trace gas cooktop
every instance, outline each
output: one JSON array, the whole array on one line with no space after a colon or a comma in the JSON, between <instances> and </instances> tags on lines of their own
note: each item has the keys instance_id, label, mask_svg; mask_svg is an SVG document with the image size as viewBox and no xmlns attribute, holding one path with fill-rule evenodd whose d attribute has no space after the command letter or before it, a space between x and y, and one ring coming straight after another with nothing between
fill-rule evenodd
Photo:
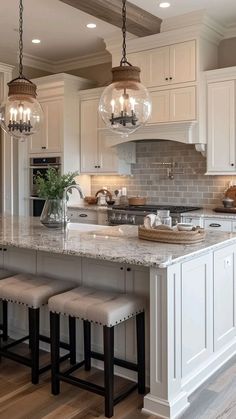
<instances>
[{"instance_id":1,"label":"gas cooktop","mask_svg":"<svg viewBox=\"0 0 236 419\"><path fill-rule=\"evenodd\" d=\"M113 205L112 209L118 210L135 211L155 212L158 210L169 210L171 214L172 213L181 213L185 212L198 210L201 209L200 207L186 206L163 205L156 205L149 204L145 205L130 205L126 206L122 205Z\"/></svg>"}]
</instances>

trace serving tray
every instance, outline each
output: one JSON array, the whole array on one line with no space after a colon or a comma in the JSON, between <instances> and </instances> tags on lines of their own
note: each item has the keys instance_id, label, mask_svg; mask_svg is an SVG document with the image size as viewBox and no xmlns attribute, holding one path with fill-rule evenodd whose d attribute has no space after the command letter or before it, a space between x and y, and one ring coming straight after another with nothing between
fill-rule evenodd
<instances>
[{"instance_id":1,"label":"serving tray","mask_svg":"<svg viewBox=\"0 0 236 419\"><path fill-rule=\"evenodd\" d=\"M147 229L143 226L139 226L138 231L138 236L140 239L159 242L175 244L193 244L201 242L205 239L206 234L205 229L199 227L195 230L188 231L170 230Z\"/></svg>"}]
</instances>

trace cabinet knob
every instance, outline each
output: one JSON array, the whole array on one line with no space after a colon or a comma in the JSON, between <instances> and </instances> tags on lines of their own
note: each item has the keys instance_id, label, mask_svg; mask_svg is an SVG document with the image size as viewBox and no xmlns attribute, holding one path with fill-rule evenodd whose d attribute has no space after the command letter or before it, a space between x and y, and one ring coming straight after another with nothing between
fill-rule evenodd
<instances>
[{"instance_id":1,"label":"cabinet knob","mask_svg":"<svg viewBox=\"0 0 236 419\"><path fill-rule=\"evenodd\" d=\"M172 77L169 77L169 80L172 80Z\"/></svg>"},{"instance_id":2,"label":"cabinet knob","mask_svg":"<svg viewBox=\"0 0 236 419\"><path fill-rule=\"evenodd\" d=\"M121 267L120 266L120 270L123 270L125 268Z\"/></svg>"},{"instance_id":3,"label":"cabinet knob","mask_svg":"<svg viewBox=\"0 0 236 419\"><path fill-rule=\"evenodd\" d=\"M127 268L127 271L130 272L131 270L131 268Z\"/></svg>"},{"instance_id":4,"label":"cabinet knob","mask_svg":"<svg viewBox=\"0 0 236 419\"><path fill-rule=\"evenodd\" d=\"M46 149L46 146L43 146L40 148L45 149Z\"/></svg>"},{"instance_id":5,"label":"cabinet knob","mask_svg":"<svg viewBox=\"0 0 236 419\"><path fill-rule=\"evenodd\" d=\"M221 227L221 224L217 223L212 223L208 225L211 227L215 227L216 228Z\"/></svg>"},{"instance_id":6,"label":"cabinet knob","mask_svg":"<svg viewBox=\"0 0 236 419\"><path fill-rule=\"evenodd\" d=\"M101 168L100 164L99 166L98 164L97 168Z\"/></svg>"},{"instance_id":7,"label":"cabinet knob","mask_svg":"<svg viewBox=\"0 0 236 419\"><path fill-rule=\"evenodd\" d=\"M168 81L168 77L165 77L165 80Z\"/></svg>"},{"instance_id":8,"label":"cabinet knob","mask_svg":"<svg viewBox=\"0 0 236 419\"><path fill-rule=\"evenodd\" d=\"M234 163L231 163L231 166L234 166Z\"/></svg>"},{"instance_id":9,"label":"cabinet knob","mask_svg":"<svg viewBox=\"0 0 236 419\"><path fill-rule=\"evenodd\" d=\"M93 167L98 168L98 166L96 165Z\"/></svg>"}]
</instances>

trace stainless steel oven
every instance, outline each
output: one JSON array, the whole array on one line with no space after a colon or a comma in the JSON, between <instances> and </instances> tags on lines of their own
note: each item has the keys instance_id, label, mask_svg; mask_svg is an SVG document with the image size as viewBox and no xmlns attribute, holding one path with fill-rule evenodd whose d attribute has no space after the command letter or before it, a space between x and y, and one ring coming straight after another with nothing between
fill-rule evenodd
<instances>
[{"instance_id":1,"label":"stainless steel oven","mask_svg":"<svg viewBox=\"0 0 236 419\"><path fill-rule=\"evenodd\" d=\"M36 176L45 177L49 168L53 167L59 172L61 172L61 157L35 157L30 159L29 163L30 183L30 215L35 216L40 216L44 205L45 200L38 197L36 187L35 180Z\"/></svg>"}]
</instances>

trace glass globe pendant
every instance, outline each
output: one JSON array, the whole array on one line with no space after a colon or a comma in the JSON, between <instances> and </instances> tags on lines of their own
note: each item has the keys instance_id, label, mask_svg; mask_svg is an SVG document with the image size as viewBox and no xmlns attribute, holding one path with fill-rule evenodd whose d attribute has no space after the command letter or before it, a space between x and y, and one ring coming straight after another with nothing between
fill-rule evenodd
<instances>
[{"instance_id":1,"label":"glass globe pendant","mask_svg":"<svg viewBox=\"0 0 236 419\"><path fill-rule=\"evenodd\" d=\"M23 66L22 62L23 56L23 5L22 0L20 0L19 7L20 14L19 29L20 38L19 43L19 77L13 80L8 83L9 89L8 97L5 103L2 104L0 108L0 122L3 130L10 135L18 139L33 135L38 131L42 122L43 114L41 106L37 100L36 85L23 76Z\"/></svg>"},{"instance_id":2,"label":"glass globe pendant","mask_svg":"<svg viewBox=\"0 0 236 419\"><path fill-rule=\"evenodd\" d=\"M120 66L112 68L112 83L106 87L101 96L99 104L99 112L107 127L123 136L127 136L135 131L147 122L151 115L152 104L148 90L140 83L140 68L131 65L128 61L126 55L126 0L122 0L123 5L122 10L123 24L122 28L123 38L123 55L120 64Z\"/></svg>"}]
</instances>

